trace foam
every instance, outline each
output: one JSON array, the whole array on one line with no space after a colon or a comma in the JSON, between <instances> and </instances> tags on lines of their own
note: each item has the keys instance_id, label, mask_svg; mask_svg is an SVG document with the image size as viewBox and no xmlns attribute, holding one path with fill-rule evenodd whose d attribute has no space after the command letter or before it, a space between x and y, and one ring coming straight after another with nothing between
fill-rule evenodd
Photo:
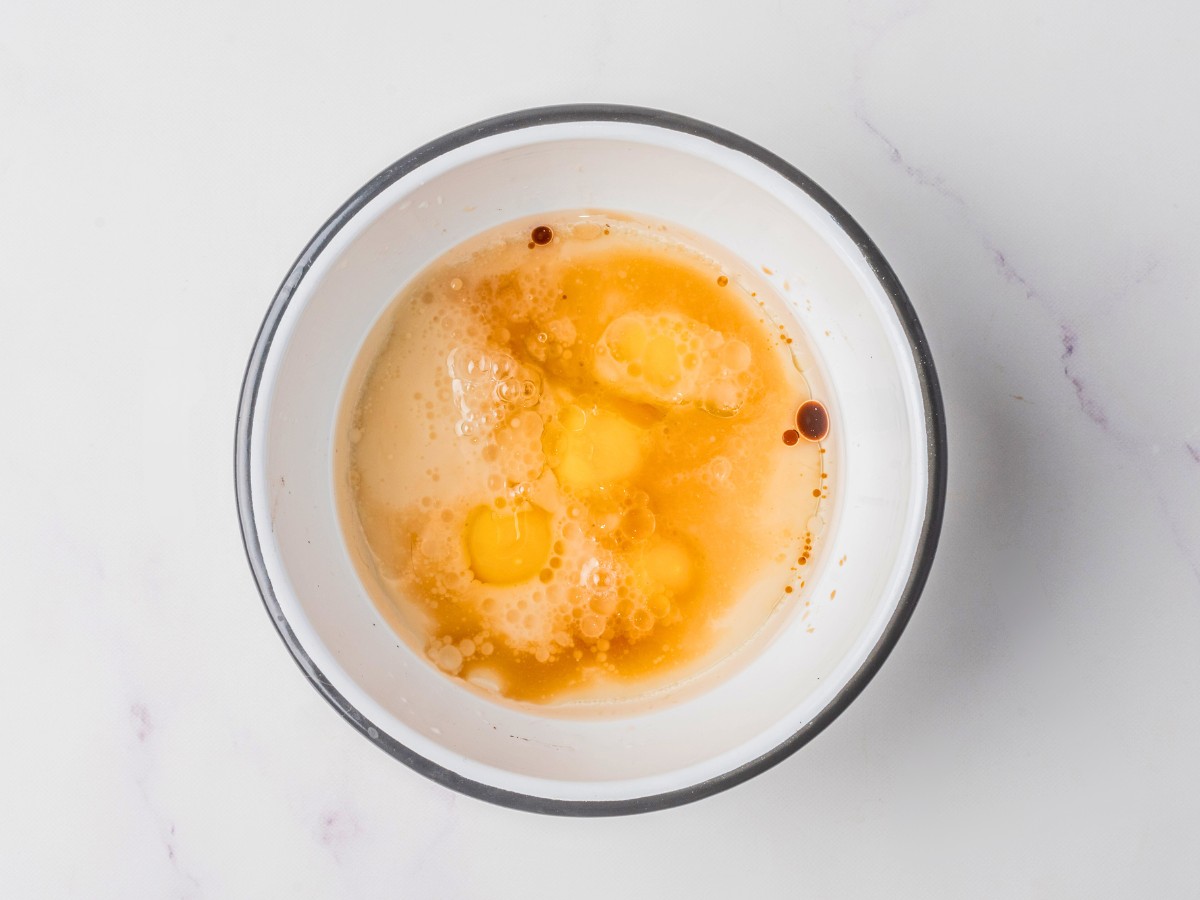
<instances>
[{"instance_id":1,"label":"foam","mask_svg":"<svg viewBox=\"0 0 1200 900\"><path fill-rule=\"evenodd\" d=\"M746 401L752 382L751 368L752 354L746 343L717 331L690 317L676 313L649 314L632 311L616 318L606 328L596 349L595 370L598 378L610 388L626 397L665 406L693 404L716 416L731 417L737 414Z\"/></svg>"}]
</instances>

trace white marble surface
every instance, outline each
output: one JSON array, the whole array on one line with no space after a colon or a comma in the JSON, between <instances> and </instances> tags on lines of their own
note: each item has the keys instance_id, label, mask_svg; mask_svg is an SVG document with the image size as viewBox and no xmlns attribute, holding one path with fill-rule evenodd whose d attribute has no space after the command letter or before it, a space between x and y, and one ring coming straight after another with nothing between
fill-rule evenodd
<instances>
[{"instance_id":1,"label":"white marble surface","mask_svg":"<svg viewBox=\"0 0 1200 900\"><path fill-rule=\"evenodd\" d=\"M0 394L7 424L0 433L0 711L0 895L15 897L533 896L1200 897L1200 330L1199 7L1191 3L707 2L688 15L647 3L244 4L0 4ZM929 332L947 402L952 463L945 532L928 589L892 660L849 711L805 750L753 782L693 806L631 819L573 822L516 813L454 795L416 776L356 736L302 679L264 614L242 554L232 496L232 433L239 382L257 326L277 283L309 236L345 197L394 158L453 127L512 108L574 100L603 100L666 107L735 129L796 163L846 205L889 256Z\"/></svg>"}]
</instances>

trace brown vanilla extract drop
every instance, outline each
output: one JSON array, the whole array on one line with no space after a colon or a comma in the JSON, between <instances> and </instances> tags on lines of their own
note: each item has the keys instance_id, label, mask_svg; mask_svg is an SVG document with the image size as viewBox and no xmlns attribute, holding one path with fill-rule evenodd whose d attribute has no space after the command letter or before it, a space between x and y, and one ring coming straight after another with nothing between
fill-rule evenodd
<instances>
[{"instance_id":1,"label":"brown vanilla extract drop","mask_svg":"<svg viewBox=\"0 0 1200 900\"><path fill-rule=\"evenodd\" d=\"M822 440L827 436L829 429L829 419L827 410L819 401L809 400L801 406L796 417L797 427L801 435L808 440L815 442Z\"/></svg>"},{"instance_id":2,"label":"brown vanilla extract drop","mask_svg":"<svg viewBox=\"0 0 1200 900\"><path fill-rule=\"evenodd\" d=\"M540 225L532 229L531 238L535 245L545 245L551 242L554 236L553 230L548 226Z\"/></svg>"},{"instance_id":3,"label":"brown vanilla extract drop","mask_svg":"<svg viewBox=\"0 0 1200 900\"><path fill-rule=\"evenodd\" d=\"M793 429L789 429L783 433L783 441L785 445L792 446L796 444L799 441L800 435L798 431Z\"/></svg>"}]
</instances>

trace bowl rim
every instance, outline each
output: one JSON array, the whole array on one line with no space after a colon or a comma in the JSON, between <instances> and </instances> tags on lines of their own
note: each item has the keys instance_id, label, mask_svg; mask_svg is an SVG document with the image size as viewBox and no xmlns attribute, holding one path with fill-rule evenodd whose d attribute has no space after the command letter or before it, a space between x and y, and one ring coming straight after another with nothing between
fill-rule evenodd
<instances>
[{"instance_id":1,"label":"bowl rim","mask_svg":"<svg viewBox=\"0 0 1200 900\"><path fill-rule=\"evenodd\" d=\"M858 223L819 185L785 160L737 134L699 120L653 108L612 104L568 104L525 109L489 118L448 133L408 153L365 183L324 223L296 259L278 289L259 328L244 375L237 412L234 447L235 496L244 549L262 601L282 641L311 684L343 718L380 749L432 781L471 797L516 810L576 817L625 815L665 809L699 800L735 786L778 764L823 731L865 688L891 652L912 615L931 568L942 526L947 480L947 440L943 400L928 343L912 304L889 263ZM615 122L669 129L707 140L750 157L786 178L824 208L856 245L894 307L910 346L920 388L926 429L928 474L925 515L909 575L896 607L873 648L838 693L807 723L769 751L735 768L694 785L640 797L611 800L564 800L523 793L468 779L414 752L371 722L343 696L314 663L299 642L281 608L268 575L258 537L251 490L251 434L256 403L265 363L282 316L310 267L341 228L388 186L431 160L464 145L499 134L538 126L586 122Z\"/></svg>"}]
</instances>

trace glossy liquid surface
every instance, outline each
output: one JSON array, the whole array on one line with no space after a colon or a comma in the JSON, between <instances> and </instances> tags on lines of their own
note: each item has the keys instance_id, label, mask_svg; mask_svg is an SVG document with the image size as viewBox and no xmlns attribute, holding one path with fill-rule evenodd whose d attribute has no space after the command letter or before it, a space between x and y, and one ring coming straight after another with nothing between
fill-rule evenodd
<instances>
[{"instance_id":1,"label":"glossy liquid surface","mask_svg":"<svg viewBox=\"0 0 1200 900\"><path fill-rule=\"evenodd\" d=\"M472 239L433 264L402 291L365 345L351 382L334 457L345 528L375 601L395 629L442 671L498 698L541 703L622 699L684 679L734 651L792 594L814 552L808 525L826 491L818 444L779 439L811 394L793 353L797 329L779 324L761 298L762 283L689 244L670 228L610 214L573 213L514 223Z\"/></svg>"}]
</instances>

